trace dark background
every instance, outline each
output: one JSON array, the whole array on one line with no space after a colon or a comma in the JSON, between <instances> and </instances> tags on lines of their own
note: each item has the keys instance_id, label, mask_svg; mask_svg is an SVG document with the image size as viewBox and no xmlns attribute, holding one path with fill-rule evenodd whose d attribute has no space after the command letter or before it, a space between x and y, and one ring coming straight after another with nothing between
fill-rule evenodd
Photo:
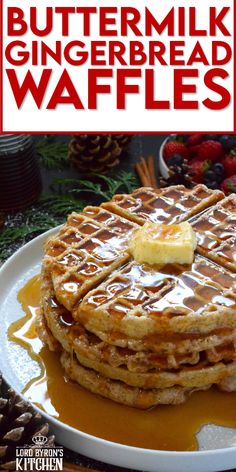
<instances>
[{"instance_id":1,"label":"dark background","mask_svg":"<svg viewBox=\"0 0 236 472\"><path fill-rule=\"evenodd\" d=\"M141 156L146 157L152 154L156 157L156 163L158 164L159 149L163 141L168 135L166 134L159 135L145 134L138 134L134 135L128 151L126 155L122 159L121 157L120 165L115 168L113 175L120 170L133 171L135 163L138 161ZM75 170L71 169L56 172L55 170L51 171L46 170L42 168L41 170L43 179L43 188L44 192L50 191L49 185L53 177L66 177L64 178L80 176ZM70 135L55 135L55 139L59 141L66 142L70 140ZM36 142L42 139L45 135L34 135L34 139Z\"/></svg>"}]
</instances>

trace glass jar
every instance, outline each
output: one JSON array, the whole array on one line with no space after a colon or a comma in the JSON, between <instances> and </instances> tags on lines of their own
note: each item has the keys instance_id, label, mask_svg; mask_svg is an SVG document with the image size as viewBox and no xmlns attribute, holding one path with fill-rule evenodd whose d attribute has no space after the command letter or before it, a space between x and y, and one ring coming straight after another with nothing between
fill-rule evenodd
<instances>
[{"instance_id":1,"label":"glass jar","mask_svg":"<svg viewBox=\"0 0 236 472\"><path fill-rule=\"evenodd\" d=\"M41 179L38 161L35 154L32 136L30 135L17 135L10 134L6 135L0 135L0 210L6 211L23 209L32 204L38 199L41 191Z\"/></svg>"}]
</instances>

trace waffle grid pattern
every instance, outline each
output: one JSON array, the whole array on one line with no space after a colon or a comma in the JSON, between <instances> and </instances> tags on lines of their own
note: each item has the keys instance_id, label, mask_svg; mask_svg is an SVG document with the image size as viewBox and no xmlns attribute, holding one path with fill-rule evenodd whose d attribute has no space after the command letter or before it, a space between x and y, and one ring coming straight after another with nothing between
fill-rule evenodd
<instances>
[{"instance_id":1,"label":"waffle grid pattern","mask_svg":"<svg viewBox=\"0 0 236 472\"><path fill-rule=\"evenodd\" d=\"M192 189L187 189L183 186L179 185L164 189L160 189L142 188L137 190L131 195L117 195L113 197L112 201L102 204L102 207L138 223L142 225L147 221L151 221L155 223L166 224L172 224L184 221L199 213L222 198L224 193L217 191L213 192L203 185L199 185Z\"/></svg>"},{"instance_id":2,"label":"waffle grid pattern","mask_svg":"<svg viewBox=\"0 0 236 472\"><path fill-rule=\"evenodd\" d=\"M145 268L134 262L131 263L116 274L110 277L101 285L85 298L83 304L87 303L87 309L95 309L102 305L110 312L112 316L123 316L132 310L137 310L137 316L145 315L143 310L156 310L156 316L162 312L164 316L170 317L175 316L180 316L194 312L201 312L207 306L216 303L218 298L221 298L220 303L226 306L235 305L235 300L227 297L229 287L236 294L236 276L225 271L222 273L216 265L210 264L202 258L197 256L192 270L188 270L175 276L163 273L157 272L149 268ZM173 307L173 300L178 300L179 306ZM175 266L176 272L178 272L178 266ZM227 277L224 282L224 275ZM180 306L185 308L180 310Z\"/></svg>"},{"instance_id":3,"label":"waffle grid pattern","mask_svg":"<svg viewBox=\"0 0 236 472\"><path fill-rule=\"evenodd\" d=\"M82 215L72 214L66 223L55 238L48 241L45 247L46 253L44 263L51 268L52 279L60 302L70 309L88 289L100 281L113 270L126 262L129 258L127 251L128 240L133 232L138 226L134 223L125 220L117 215L113 215L109 212L97 207L86 207Z\"/></svg>"},{"instance_id":4,"label":"waffle grid pattern","mask_svg":"<svg viewBox=\"0 0 236 472\"><path fill-rule=\"evenodd\" d=\"M235 273L236 269L236 239L235 235L236 221L236 195L231 195L222 201L202 215L193 223L193 228L197 233L198 247L198 251L202 254L222 265L232 269Z\"/></svg>"},{"instance_id":5,"label":"waffle grid pattern","mask_svg":"<svg viewBox=\"0 0 236 472\"><path fill-rule=\"evenodd\" d=\"M214 258L214 246L203 252L200 240L204 237L218 243L218 250L224 244L233 241L233 230L236 217L234 198L223 199L223 192L210 190L199 184L192 191L180 186L155 190L148 188L137 189L132 195L117 195L109 202L97 207L88 207L80 214L72 214L57 235L46 243L42 275L42 309L39 329L42 339L48 338L48 345L53 349L63 349L61 360L68 376L92 391L125 404L145 408L161 403L181 403L196 388L205 389L216 383L221 388L231 390L236 373L236 276L234 267L225 264L223 257ZM130 238L138 227L148 221L170 224L188 220L197 232L198 246L194 263L190 266L172 265L157 269L151 266L141 265L131 259L128 247ZM90 387L96 379L97 388Z\"/></svg>"}]
</instances>

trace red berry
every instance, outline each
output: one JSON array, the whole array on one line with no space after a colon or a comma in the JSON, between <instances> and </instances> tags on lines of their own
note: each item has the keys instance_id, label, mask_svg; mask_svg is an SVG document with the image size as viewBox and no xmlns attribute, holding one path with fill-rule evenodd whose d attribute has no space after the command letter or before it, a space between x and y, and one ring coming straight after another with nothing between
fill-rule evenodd
<instances>
[{"instance_id":1,"label":"red berry","mask_svg":"<svg viewBox=\"0 0 236 472\"><path fill-rule=\"evenodd\" d=\"M226 155L222 161L223 167L224 165L225 173L226 177L229 177L235 174L236 174L236 155L230 154L228 155Z\"/></svg>"},{"instance_id":2,"label":"red berry","mask_svg":"<svg viewBox=\"0 0 236 472\"><path fill-rule=\"evenodd\" d=\"M236 193L236 175L232 175L231 177L227 178L222 182L221 187L222 191L227 195L231 193Z\"/></svg>"},{"instance_id":3,"label":"red berry","mask_svg":"<svg viewBox=\"0 0 236 472\"><path fill-rule=\"evenodd\" d=\"M203 135L201 134L193 134L192 136L191 134L187 140L187 146L189 147L196 146L202 143L203 141Z\"/></svg>"},{"instance_id":4,"label":"red berry","mask_svg":"<svg viewBox=\"0 0 236 472\"><path fill-rule=\"evenodd\" d=\"M185 159L188 159L189 155L187 147L184 144L177 141L168 141L164 147L164 151L163 152L164 158L166 161L175 154L177 154L181 156Z\"/></svg>"},{"instance_id":5,"label":"red berry","mask_svg":"<svg viewBox=\"0 0 236 472\"><path fill-rule=\"evenodd\" d=\"M207 161L201 161L197 159L193 159L189 164L189 173L192 177L193 182L198 183L203 183L204 177L205 171L206 173L209 169L211 164Z\"/></svg>"},{"instance_id":6,"label":"red berry","mask_svg":"<svg viewBox=\"0 0 236 472\"><path fill-rule=\"evenodd\" d=\"M193 158L197 156L198 156L199 151L200 147L200 144L194 146L192 146L188 148L190 157Z\"/></svg>"},{"instance_id":7,"label":"red berry","mask_svg":"<svg viewBox=\"0 0 236 472\"><path fill-rule=\"evenodd\" d=\"M223 148L220 142L211 140L207 140L209 141L205 141L199 146L198 153L198 157L199 159L204 161L206 160L210 160L214 162L219 160L223 157L224 152Z\"/></svg>"}]
</instances>

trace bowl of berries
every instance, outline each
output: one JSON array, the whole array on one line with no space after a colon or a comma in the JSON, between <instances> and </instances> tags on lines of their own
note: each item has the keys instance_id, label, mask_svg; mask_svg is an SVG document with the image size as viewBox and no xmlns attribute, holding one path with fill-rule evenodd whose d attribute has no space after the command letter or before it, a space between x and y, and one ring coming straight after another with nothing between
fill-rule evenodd
<instances>
[{"instance_id":1,"label":"bowl of berries","mask_svg":"<svg viewBox=\"0 0 236 472\"><path fill-rule=\"evenodd\" d=\"M175 179L176 183L182 183L177 181L176 176L187 175L192 184L202 183L212 189L221 189L227 194L232 193L236 193L236 136L227 134L179 134L168 136L161 145L159 160L161 176L165 179L169 179L172 175Z\"/></svg>"}]
</instances>

